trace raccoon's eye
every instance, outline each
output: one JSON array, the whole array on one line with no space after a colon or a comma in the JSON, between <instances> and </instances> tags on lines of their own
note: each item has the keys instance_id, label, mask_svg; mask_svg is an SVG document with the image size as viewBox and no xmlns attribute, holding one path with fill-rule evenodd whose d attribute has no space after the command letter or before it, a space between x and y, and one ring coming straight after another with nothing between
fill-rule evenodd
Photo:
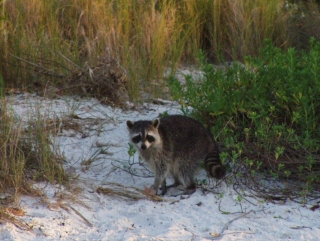
<instances>
[{"instance_id":1,"label":"raccoon's eye","mask_svg":"<svg viewBox=\"0 0 320 241\"><path fill-rule=\"evenodd\" d=\"M150 135L146 135L148 136L146 138L149 143L154 142L155 141L155 137Z\"/></svg>"},{"instance_id":2,"label":"raccoon's eye","mask_svg":"<svg viewBox=\"0 0 320 241\"><path fill-rule=\"evenodd\" d=\"M134 143L139 143L141 139L141 136L139 135L134 137L133 136L132 141Z\"/></svg>"}]
</instances>

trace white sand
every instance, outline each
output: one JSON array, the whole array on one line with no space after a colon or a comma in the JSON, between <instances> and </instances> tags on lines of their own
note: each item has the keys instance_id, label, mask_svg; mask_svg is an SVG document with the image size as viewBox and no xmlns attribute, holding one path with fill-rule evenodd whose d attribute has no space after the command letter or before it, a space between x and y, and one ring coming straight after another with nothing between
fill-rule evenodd
<instances>
[{"instance_id":1,"label":"white sand","mask_svg":"<svg viewBox=\"0 0 320 241\"><path fill-rule=\"evenodd\" d=\"M284 204L273 204L263 200L251 198L252 205L243 199L240 205L235 191L224 183L216 186L215 182L211 183L213 193L202 194L201 189L186 199L180 200L180 197L171 197L170 192L164 197L169 201L159 202L143 199L137 201L95 192L98 187L116 188L115 184L122 184L118 188L124 192L128 190L138 193L135 188L143 190L144 186L148 187L154 182L152 177L147 178L134 176L124 171L119 168L115 170L115 166L121 167L128 166L128 137L125 120L151 119L166 111L171 114L180 113L176 105L169 103L163 106L146 104L140 107L140 112L134 111L124 111L101 105L95 100L78 100L74 98L53 100L52 101L30 95L24 94L8 98L9 103L20 118L25 118L35 115L35 110L41 105L43 115L63 117L72 113L77 116L84 127L84 131L79 133L71 129L61 128L62 132L53 138L55 145L65 157L65 169L77 176L73 186L83 187L83 192L74 195L76 199L84 203L87 207L76 203L66 198L59 199L55 193L64 192L63 188L55 187L45 183L36 184L48 196L47 203L41 203L38 199L22 195L20 206L27 214L22 217L17 217L32 227L32 231L22 230L9 223L0 223L0 240L140 240L264 240L320 240L320 209L311 212L310 208L316 201L309 203L303 207L296 203L288 202ZM206 178L205 172L200 171L197 178L201 180ZM90 159L94 161L87 166L81 164ZM142 169L137 165L133 165L139 175ZM180 190L170 190L172 194ZM100 153L102 147L105 154ZM133 158L137 162L138 156ZM225 214L221 211L227 212L232 214Z\"/></svg>"}]
</instances>

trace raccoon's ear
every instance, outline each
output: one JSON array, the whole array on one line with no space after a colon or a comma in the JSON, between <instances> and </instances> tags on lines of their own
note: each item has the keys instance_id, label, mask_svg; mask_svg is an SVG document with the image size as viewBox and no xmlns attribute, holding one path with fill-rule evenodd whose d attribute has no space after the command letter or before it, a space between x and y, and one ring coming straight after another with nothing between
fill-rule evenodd
<instances>
[{"instance_id":1,"label":"raccoon's ear","mask_svg":"<svg viewBox=\"0 0 320 241\"><path fill-rule=\"evenodd\" d=\"M153 120L152 123L153 127L157 129L159 127L160 123L160 119L158 118L157 118Z\"/></svg>"},{"instance_id":2,"label":"raccoon's ear","mask_svg":"<svg viewBox=\"0 0 320 241\"><path fill-rule=\"evenodd\" d=\"M134 124L134 121L128 120L126 123L129 130L133 128Z\"/></svg>"}]
</instances>

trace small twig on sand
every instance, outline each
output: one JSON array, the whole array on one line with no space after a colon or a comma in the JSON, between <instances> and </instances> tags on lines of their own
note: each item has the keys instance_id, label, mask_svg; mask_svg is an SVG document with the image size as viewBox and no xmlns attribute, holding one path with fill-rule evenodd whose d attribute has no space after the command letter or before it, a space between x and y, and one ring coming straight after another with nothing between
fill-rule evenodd
<instances>
[{"instance_id":1,"label":"small twig on sand","mask_svg":"<svg viewBox=\"0 0 320 241\"><path fill-rule=\"evenodd\" d=\"M87 226L93 227L93 224L86 219L80 212L71 206L68 205L69 209L70 208L79 216L89 225Z\"/></svg>"},{"instance_id":2,"label":"small twig on sand","mask_svg":"<svg viewBox=\"0 0 320 241\"><path fill-rule=\"evenodd\" d=\"M221 233L211 233L211 235L215 238L220 237L223 233L226 229L227 230L232 222L244 217L245 217L249 214L255 211L252 210L239 216L231 220L225 224L225 225L220 232Z\"/></svg>"}]
</instances>

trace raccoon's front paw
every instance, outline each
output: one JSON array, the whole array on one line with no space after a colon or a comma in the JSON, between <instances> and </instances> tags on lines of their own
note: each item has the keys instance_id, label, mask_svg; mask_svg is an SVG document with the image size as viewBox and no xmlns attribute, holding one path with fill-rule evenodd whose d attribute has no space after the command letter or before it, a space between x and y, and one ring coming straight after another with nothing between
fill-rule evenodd
<instances>
[{"instance_id":1,"label":"raccoon's front paw","mask_svg":"<svg viewBox=\"0 0 320 241\"><path fill-rule=\"evenodd\" d=\"M161 195L164 196L167 191L167 186L163 185L165 186L161 186L160 190L161 188Z\"/></svg>"},{"instance_id":2,"label":"raccoon's front paw","mask_svg":"<svg viewBox=\"0 0 320 241\"><path fill-rule=\"evenodd\" d=\"M157 189L153 186L155 185L151 185L149 189L153 191L155 194L156 196L157 194Z\"/></svg>"},{"instance_id":3,"label":"raccoon's front paw","mask_svg":"<svg viewBox=\"0 0 320 241\"><path fill-rule=\"evenodd\" d=\"M152 187L154 186L152 186L149 188L145 186L144 189L143 193L148 196L156 196L157 195L157 191Z\"/></svg>"}]
</instances>

